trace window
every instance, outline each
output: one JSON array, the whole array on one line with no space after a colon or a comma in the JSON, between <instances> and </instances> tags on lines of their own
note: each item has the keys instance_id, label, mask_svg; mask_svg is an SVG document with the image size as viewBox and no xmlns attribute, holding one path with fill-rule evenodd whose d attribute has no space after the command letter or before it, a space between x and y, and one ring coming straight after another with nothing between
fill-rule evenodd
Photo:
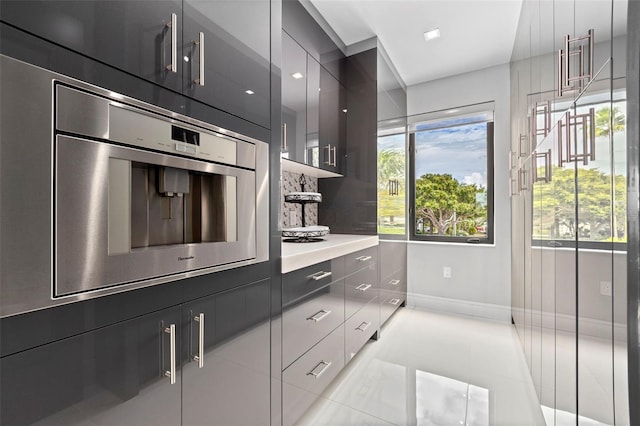
<instances>
[{"instance_id":1,"label":"window","mask_svg":"<svg viewBox=\"0 0 640 426\"><path fill-rule=\"evenodd\" d=\"M405 176L406 164L406 127L396 129L392 129L385 135L379 135L378 140L377 168L378 172L378 233L387 236L406 236L406 180Z\"/></svg>"},{"instance_id":2,"label":"window","mask_svg":"<svg viewBox=\"0 0 640 426\"><path fill-rule=\"evenodd\" d=\"M493 102L412 117L410 136L410 177L411 187L410 202L411 238L417 240L480 243L493 243Z\"/></svg>"}]
</instances>

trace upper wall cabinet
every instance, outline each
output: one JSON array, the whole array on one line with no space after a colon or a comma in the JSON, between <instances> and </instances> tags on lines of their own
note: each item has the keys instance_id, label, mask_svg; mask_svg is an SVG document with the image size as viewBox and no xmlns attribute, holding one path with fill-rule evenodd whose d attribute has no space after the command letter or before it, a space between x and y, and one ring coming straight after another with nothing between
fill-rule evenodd
<instances>
[{"instance_id":1,"label":"upper wall cabinet","mask_svg":"<svg viewBox=\"0 0 640 426\"><path fill-rule=\"evenodd\" d=\"M287 33L283 32L282 38L282 132L283 136L281 150L284 157L301 163L305 163L307 132L307 83L308 79L307 60L307 52L295 41Z\"/></svg>"},{"instance_id":2,"label":"upper wall cabinet","mask_svg":"<svg viewBox=\"0 0 640 426\"><path fill-rule=\"evenodd\" d=\"M335 173L341 173L341 160L344 156L346 131L346 89L333 75L309 54L291 37L283 31L282 114L283 126L282 157Z\"/></svg>"},{"instance_id":3,"label":"upper wall cabinet","mask_svg":"<svg viewBox=\"0 0 640 426\"><path fill-rule=\"evenodd\" d=\"M320 71L319 112L319 152L320 167L333 172L340 173L341 169L341 164L345 149L344 139L346 136L346 101L345 90L338 81L325 68L321 67Z\"/></svg>"},{"instance_id":4,"label":"upper wall cabinet","mask_svg":"<svg viewBox=\"0 0 640 426\"><path fill-rule=\"evenodd\" d=\"M150 1L1 1L0 14L3 21L67 48L115 67L265 127L270 127L270 6L268 0L234 1Z\"/></svg>"},{"instance_id":5,"label":"upper wall cabinet","mask_svg":"<svg viewBox=\"0 0 640 426\"><path fill-rule=\"evenodd\" d=\"M0 16L3 21L82 54L106 63L176 91L181 90L182 68L178 62L177 47L182 44L181 12L182 1L168 1L1 1L0 6Z\"/></svg>"},{"instance_id":6,"label":"upper wall cabinet","mask_svg":"<svg viewBox=\"0 0 640 426\"><path fill-rule=\"evenodd\" d=\"M196 99L269 128L270 118L270 4L268 0L235 1L231 0L222 1L184 0L183 47L182 51L185 94Z\"/></svg>"}]
</instances>

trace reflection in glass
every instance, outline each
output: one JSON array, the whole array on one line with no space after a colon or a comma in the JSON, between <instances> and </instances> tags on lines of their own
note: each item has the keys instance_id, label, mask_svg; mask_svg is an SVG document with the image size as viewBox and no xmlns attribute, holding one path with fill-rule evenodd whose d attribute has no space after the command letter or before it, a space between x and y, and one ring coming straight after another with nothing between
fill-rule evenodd
<instances>
[{"instance_id":1,"label":"reflection in glass","mask_svg":"<svg viewBox=\"0 0 640 426\"><path fill-rule=\"evenodd\" d=\"M626 102L624 90L614 93L614 103L598 101L598 95L594 95L592 102L587 98L574 110L576 114L588 113L589 109L595 108L595 159L586 165L581 161L577 163L564 163L562 167L558 167L558 158L554 159L551 173L554 185L533 184L542 196L535 200L534 210L542 212L540 216L534 218L534 240L571 240L588 241L623 243L627 242L626 217ZM576 221L573 201L576 178L580 183L578 220ZM537 176L544 175L543 165L538 164ZM613 135L613 141L610 148L609 137L611 131ZM554 217L552 221L542 219Z\"/></svg>"}]
</instances>

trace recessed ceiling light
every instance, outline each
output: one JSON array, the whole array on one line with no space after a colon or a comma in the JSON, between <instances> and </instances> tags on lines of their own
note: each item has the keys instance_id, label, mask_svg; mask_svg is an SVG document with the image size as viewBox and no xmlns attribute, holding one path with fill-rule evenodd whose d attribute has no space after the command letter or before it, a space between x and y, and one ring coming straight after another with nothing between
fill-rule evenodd
<instances>
[{"instance_id":1,"label":"recessed ceiling light","mask_svg":"<svg viewBox=\"0 0 640 426\"><path fill-rule=\"evenodd\" d=\"M299 72L294 72L296 73L292 73L291 76L295 79L299 79L303 78L303 74Z\"/></svg>"},{"instance_id":2,"label":"recessed ceiling light","mask_svg":"<svg viewBox=\"0 0 640 426\"><path fill-rule=\"evenodd\" d=\"M434 29L424 32L424 36L427 41L429 41L440 37L440 29L438 28L434 28Z\"/></svg>"},{"instance_id":3,"label":"recessed ceiling light","mask_svg":"<svg viewBox=\"0 0 640 426\"><path fill-rule=\"evenodd\" d=\"M447 114L451 114L454 113L459 112L459 109L451 109L446 111Z\"/></svg>"},{"instance_id":4,"label":"recessed ceiling light","mask_svg":"<svg viewBox=\"0 0 640 426\"><path fill-rule=\"evenodd\" d=\"M249 89L250 90L246 90L245 93L251 95L253 95L255 92Z\"/></svg>"},{"instance_id":5,"label":"recessed ceiling light","mask_svg":"<svg viewBox=\"0 0 640 426\"><path fill-rule=\"evenodd\" d=\"M342 109L343 114L344 113L347 113L348 110L346 109Z\"/></svg>"}]
</instances>

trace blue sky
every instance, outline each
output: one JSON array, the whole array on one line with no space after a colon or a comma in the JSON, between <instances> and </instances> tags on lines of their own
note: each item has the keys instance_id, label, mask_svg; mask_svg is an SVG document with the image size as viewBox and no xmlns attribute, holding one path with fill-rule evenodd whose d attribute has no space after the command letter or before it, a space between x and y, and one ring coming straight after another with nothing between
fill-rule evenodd
<instances>
[{"instance_id":1,"label":"blue sky","mask_svg":"<svg viewBox=\"0 0 640 426\"><path fill-rule=\"evenodd\" d=\"M487 173L486 127L486 122L416 132L416 178L428 173L442 174L448 173L460 182L469 184L474 183L486 188ZM439 122L440 127L443 122Z\"/></svg>"}]
</instances>

